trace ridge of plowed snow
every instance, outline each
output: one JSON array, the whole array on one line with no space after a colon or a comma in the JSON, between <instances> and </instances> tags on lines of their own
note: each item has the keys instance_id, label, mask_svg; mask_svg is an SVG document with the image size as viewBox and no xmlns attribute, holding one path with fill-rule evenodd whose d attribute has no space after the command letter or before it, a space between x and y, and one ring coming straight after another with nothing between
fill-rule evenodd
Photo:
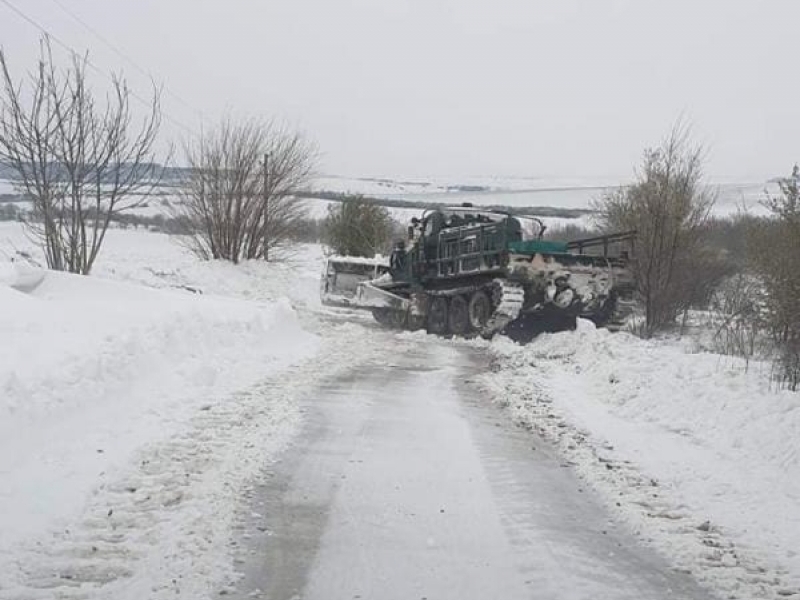
<instances>
[{"instance_id":1,"label":"ridge of plowed snow","mask_svg":"<svg viewBox=\"0 0 800 600\"><path fill-rule=\"evenodd\" d=\"M0 598L17 571L11 565L20 544L29 544L78 515L105 474L124 468L146 445L170 438L204 407L313 355L319 346L317 338L303 330L289 301L281 298L267 304L167 290L158 290L93 278L48 272L39 286L28 295L0 285L0 451L0 470L3 480L0 501L3 529L0 538Z\"/></svg>"},{"instance_id":2,"label":"ridge of plowed snow","mask_svg":"<svg viewBox=\"0 0 800 600\"><path fill-rule=\"evenodd\" d=\"M496 400L508 406L516 420L556 442L570 463L607 498L608 504L644 538L672 557L677 568L689 570L701 581L730 598L776 598L800 592L800 524L796 505L800 495L800 394L770 391L764 365L751 364L749 372L722 356L690 350L678 343L641 340L625 333L610 333L582 320L577 331L543 335L524 348L500 339L491 345L497 371L479 378Z\"/></svg>"}]
</instances>

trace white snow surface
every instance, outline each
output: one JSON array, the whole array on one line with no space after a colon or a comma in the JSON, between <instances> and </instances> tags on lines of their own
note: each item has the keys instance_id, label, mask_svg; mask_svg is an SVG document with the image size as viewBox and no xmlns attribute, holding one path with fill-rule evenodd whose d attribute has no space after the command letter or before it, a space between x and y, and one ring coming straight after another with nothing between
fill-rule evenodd
<instances>
[{"instance_id":1,"label":"white snow surface","mask_svg":"<svg viewBox=\"0 0 800 600\"><path fill-rule=\"evenodd\" d=\"M0 288L0 327L4 341L0 354L0 471L3 483L0 505L4 530L0 543L0 562L22 544L68 523L113 472L125 468L142 447L182 434L186 423L202 407L239 388L255 384L269 372L284 369L315 350L315 339L302 331L292 307L284 300L265 308L220 298L196 298L174 291L160 291L71 275L47 273L42 283L29 295L6 287ZM135 520L135 515L118 512L107 517L122 526ZM180 501L178 496L160 502ZM7 564L0 572L9 575ZM129 489L144 487L135 483Z\"/></svg>"},{"instance_id":2,"label":"white snow surface","mask_svg":"<svg viewBox=\"0 0 800 600\"><path fill-rule=\"evenodd\" d=\"M726 598L783 598L800 592L800 394L769 389L766 365L751 364L749 370L729 358L696 350L691 344L664 340L646 342L626 333L611 333L580 320L577 331L543 335L524 348L502 339L490 344L496 372L480 377L481 384L512 413L515 420L557 443L569 463L602 494L609 506L643 538L672 559L676 568L692 572L700 581Z\"/></svg>"},{"instance_id":3,"label":"white snow surface","mask_svg":"<svg viewBox=\"0 0 800 600\"><path fill-rule=\"evenodd\" d=\"M1 178L0 179L0 194L12 194L16 193L13 183L11 181Z\"/></svg>"},{"instance_id":4,"label":"white snow surface","mask_svg":"<svg viewBox=\"0 0 800 600\"><path fill-rule=\"evenodd\" d=\"M402 181L386 178L359 178L343 177L332 175L322 175L313 181L312 190L345 194L358 194L373 197L386 197L406 193L425 193L437 191L445 191L444 187L437 186L430 182L423 180L414 180Z\"/></svg>"},{"instance_id":5,"label":"white snow surface","mask_svg":"<svg viewBox=\"0 0 800 600\"><path fill-rule=\"evenodd\" d=\"M199 262L170 236L142 231L111 230L92 277L40 271L29 264L42 258L17 224L0 223L0 577L0 599L51 598L161 599L210 597L234 578L233 530L239 501L265 464L292 439L300 418L297 399L319 380L359 362L374 352L359 326L336 323L310 325L309 310L319 310L318 287L322 256L319 246L304 246L291 261L282 264Z\"/></svg>"},{"instance_id":6,"label":"white snow surface","mask_svg":"<svg viewBox=\"0 0 800 600\"><path fill-rule=\"evenodd\" d=\"M303 201L309 212L310 217L316 219L324 219L328 214L328 210L329 206L336 206L340 204L339 202L330 200L308 198ZM393 219L403 224L408 224L413 217L421 217L425 210L424 206L421 204L416 208L412 207L408 208L396 207L386 207Z\"/></svg>"},{"instance_id":7,"label":"white snow surface","mask_svg":"<svg viewBox=\"0 0 800 600\"><path fill-rule=\"evenodd\" d=\"M492 176L411 178L407 179L323 176L317 179L312 186L314 190L360 194L381 198L439 202L453 204L469 201L477 205L486 204L513 206L545 206L581 209L590 209L591 201L599 198L608 190L627 184L627 180L614 177L512 177ZM718 196L713 209L714 215L723 216L735 214L744 208L755 214L760 214L765 210L760 204L765 198L765 189L774 194L778 193L777 186L773 181L747 181L734 178L709 183L709 190Z\"/></svg>"},{"instance_id":8,"label":"white snow surface","mask_svg":"<svg viewBox=\"0 0 800 600\"><path fill-rule=\"evenodd\" d=\"M0 599L109 598L125 600L210 597L234 579L235 507L262 469L291 441L300 418L297 399L318 381L386 352L360 325L329 319L318 298L323 252L318 245L303 246L287 263L198 262L174 237L143 231L112 229L91 278L44 272L32 265L42 257L17 223L0 224ZM624 333L612 334L581 320L577 331L542 336L524 348L505 340L460 342L492 353L495 371L478 377L480 384L520 422L556 444L569 464L600 493L613 513L674 562L726 598L784 598L800 592L800 395L768 389L768 366L752 363L747 372L735 361L671 340L643 341ZM400 333L399 337L425 341L424 333Z\"/></svg>"},{"instance_id":9,"label":"white snow surface","mask_svg":"<svg viewBox=\"0 0 800 600\"><path fill-rule=\"evenodd\" d=\"M323 175L315 179L311 188L320 191L355 194L377 197L395 197L404 194L428 194L459 193L464 186L479 187L489 191L515 191L569 189L594 189L617 186L625 183L617 178L581 178L529 177L477 176L455 177L442 176L419 178L350 177L331 175Z\"/></svg>"}]
</instances>

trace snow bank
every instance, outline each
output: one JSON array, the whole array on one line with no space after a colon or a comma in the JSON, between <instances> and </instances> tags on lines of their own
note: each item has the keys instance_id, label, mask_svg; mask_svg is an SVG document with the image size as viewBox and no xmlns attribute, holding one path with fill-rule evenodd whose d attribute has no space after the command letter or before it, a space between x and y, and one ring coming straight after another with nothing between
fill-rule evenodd
<instances>
[{"instance_id":1,"label":"snow bank","mask_svg":"<svg viewBox=\"0 0 800 600\"><path fill-rule=\"evenodd\" d=\"M678 343L640 340L624 333L613 334L582 320L577 331L542 336L524 348L503 340L492 345L498 371L483 378L483 384L512 411L516 419L558 443L571 462L605 496L611 506L646 539L672 557L677 567L694 572L698 579L731 598L772 598L800 592L800 507L800 394L769 391L764 365L751 365L749 372L727 358L708 353L695 353Z\"/></svg>"},{"instance_id":2,"label":"snow bank","mask_svg":"<svg viewBox=\"0 0 800 600\"><path fill-rule=\"evenodd\" d=\"M230 400L231 407L245 401L230 398L238 390L249 388L271 375L315 354L318 339L301 328L296 312L285 298L262 304L174 290L157 290L129 284L49 272L28 294L0 284L0 540L0 597L15 597L13 590L36 569L38 559L20 560L20 546L33 547L49 533L69 526L110 478L131 467L149 445L162 445L172 437L177 444L192 419L211 417L204 412ZM185 478L161 472L147 498L170 503L161 493ZM196 440L189 437L172 454L195 460ZM172 458L168 452L158 460L170 466ZM191 473L191 467L179 463L177 471ZM228 417L240 421L244 416L236 411ZM208 431L200 436L215 436L220 432ZM73 574L75 581L87 574ZM283 406L290 415L292 406Z\"/></svg>"},{"instance_id":3,"label":"snow bank","mask_svg":"<svg viewBox=\"0 0 800 600\"><path fill-rule=\"evenodd\" d=\"M174 237L142 230L110 229L91 278L49 274L42 282L28 263L43 263L43 256L17 223L0 223L0 442L0 600L67 598L125 600L217 597L236 579L237 547L250 533L239 511L249 503L253 485L292 439L302 418L299 399L328 377L333 377L388 351L390 340L375 330L367 337L363 326L336 318L319 304L319 285L324 256L319 245L301 245L288 261L280 263L249 262L241 265L199 261ZM371 315L352 316L374 328Z\"/></svg>"},{"instance_id":4,"label":"snow bank","mask_svg":"<svg viewBox=\"0 0 800 600\"><path fill-rule=\"evenodd\" d=\"M199 261L181 242L180 236L172 236L140 229L123 230L111 228L107 233L103 248L92 271L92 277L141 284L149 287L200 292L205 296L210 294L262 302L288 298L295 308L319 308L319 283L324 259L321 246L314 244L298 245L285 261L270 263L251 261L236 265L223 261ZM15 253L22 252L44 265L44 259L40 251L25 234L19 223L0 222L0 282L3 282L3 258L15 258Z\"/></svg>"}]
</instances>

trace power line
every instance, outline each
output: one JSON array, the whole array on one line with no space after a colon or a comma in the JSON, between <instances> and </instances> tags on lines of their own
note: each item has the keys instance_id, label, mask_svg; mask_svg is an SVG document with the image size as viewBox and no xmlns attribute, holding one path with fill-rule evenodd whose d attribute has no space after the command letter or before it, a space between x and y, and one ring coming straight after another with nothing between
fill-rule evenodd
<instances>
[{"instance_id":1,"label":"power line","mask_svg":"<svg viewBox=\"0 0 800 600\"><path fill-rule=\"evenodd\" d=\"M147 78L152 79L152 75L144 68L96 29L62 3L60 0L52 0L59 8L93 35L122 59L132 66L140 73ZM198 113L202 119L203 113L165 85L163 85L164 90L171 96L186 107Z\"/></svg>"},{"instance_id":2,"label":"power line","mask_svg":"<svg viewBox=\"0 0 800 600\"><path fill-rule=\"evenodd\" d=\"M74 56L79 56L77 52L59 38L50 32L44 27L17 7L9 0L0 0L0 2L6 6L24 20L36 28L49 39L51 39L67 51ZM161 114L170 122L189 133L194 133L193 129L162 110ZM132 97L141 103L147 108L151 108L152 104L144 99L131 89L126 88ZM109 76L87 58L88 57L83 57L84 62L101 76Z\"/></svg>"}]
</instances>

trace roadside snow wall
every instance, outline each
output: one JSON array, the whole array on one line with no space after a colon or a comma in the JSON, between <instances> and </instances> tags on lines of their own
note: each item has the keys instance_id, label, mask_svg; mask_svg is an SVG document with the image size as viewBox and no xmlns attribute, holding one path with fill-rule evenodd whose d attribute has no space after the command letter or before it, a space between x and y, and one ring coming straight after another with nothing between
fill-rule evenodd
<instances>
[{"instance_id":1,"label":"roadside snow wall","mask_svg":"<svg viewBox=\"0 0 800 600\"><path fill-rule=\"evenodd\" d=\"M120 471L143 447L169 438L204 407L308 357L317 350L317 338L303 331L288 300L280 300L266 304L150 288L48 271L36 288L24 293L10 287L12 276L5 272L5 286L0 281L0 514L3 518L0 539L0 566L15 556L15 545L28 544L79 514L105 473Z\"/></svg>"},{"instance_id":2,"label":"roadside snow wall","mask_svg":"<svg viewBox=\"0 0 800 600\"><path fill-rule=\"evenodd\" d=\"M693 350L688 344L672 341L644 341L625 333L610 333L581 320L577 331L543 335L524 348L500 339L491 345L496 371L481 378L496 400L507 405L516 420L557 443L569 462L606 497L610 507L646 539L672 557L677 568L687 569L715 590L723 590L728 598L778 598L800 592L800 394L769 390L768 365L751 364L748 373L735 359Z\"/></svg>"}]
</instances>

